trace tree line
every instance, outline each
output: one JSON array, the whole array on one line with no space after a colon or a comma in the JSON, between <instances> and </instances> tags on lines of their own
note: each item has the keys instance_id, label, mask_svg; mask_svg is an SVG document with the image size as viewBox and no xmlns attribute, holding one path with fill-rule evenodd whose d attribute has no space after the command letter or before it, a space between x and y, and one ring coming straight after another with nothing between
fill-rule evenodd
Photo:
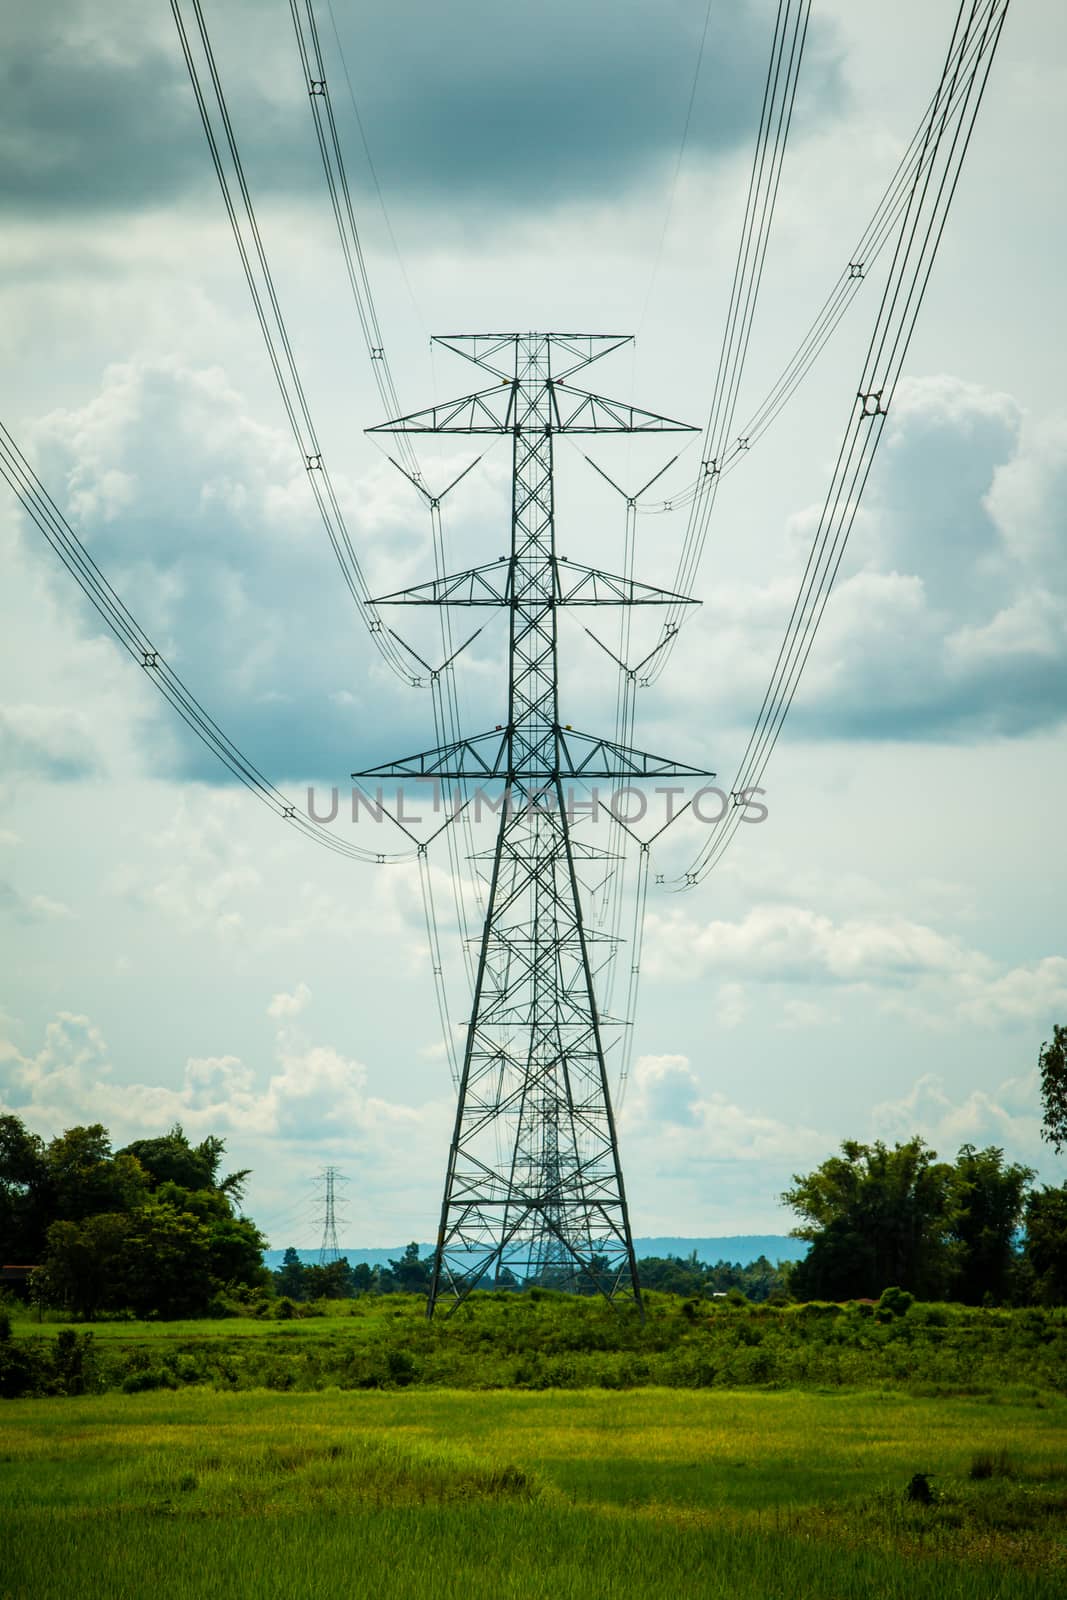
<instances>
[{"instance_id":1,"label":"tree line","mask_svg":"<svg viewBox=\"0 0 1067 1600\"><path fill-rule=\"evenodd\" d=\"M188 1318L369 1294L426 1293L431 1267L414 1242L386 1267L352 1266L345 1258L325 1265L304 1265L291 1247L275 1274L262 1265L265 1237L238 1208L248 1171L221 1174L224 1141L211 1135L193 1146L179 1124L160 1137L137 1140L116 1151L101 1123L70 1129L47 1142L11 1114L0 1116L0 1262L35 1267L28 1289L38 1301L80 1316L127 1311L141 1317ZM1007 1160L1002 1149L964 1144L953 1161L943 1161L918 1136L900 1144L846 1142L811 1173L796 1176L781 1198L801 1219L793 1234L809 1245L804 1259L784 1268L763 1258L748 1265L650 1258L638 1263L645 1287L689 1297L733 1296L754 1301L876 1299L892 1287L924 1300L953 1300L967 1304L1067 1304L1067 1185L1035 1187L1033 1169ZM1044 1137L1059 1154L1067 1144L1067 1027L1058 1025L1039 1055ZM530 1288L511 1279L485 1287Z\"/></svg>"},{"instance_id":2,"label":"tree line","mask_svg":"<svg viewBox=\"0 0 1067 1600\"><path fill-rule=\"evenodd\" d=\"M0 1255L4 1264L34 1266L28 1286L34 1299L85 1317L127 1309L139 1317L196 1318L262 1291L268 1278L261 1261L266 1240L237 1207L248 1171L219 1174L225 1143L212 1135L192 1146L179 1124L161 1137L138 1140L115 1152L102 1124L75 1127L46 1142L11 1114L0 1117Z\"/></svg>"},{"instance_id":3,"label":"tree line","mask_svg":"<svg viewBox=\"0 0 1067 1600\"><path fill-rule=\"evenodd\" d=\"M296 1305L368 1294L412 1293L424 1294L428 1291L432 1269L432 1257L420 1257L418 1242L411 1242L398 1259L389 1259L386 1265L350 1264L345 1256L326 1264L302 1262L295 1246L286 1249L281 1266L272 1273L275 1295ZM748 1265L720 1261L712 1265L699 1260L695 1252L687 1257L642 1258L638 1263L639 1278L644 1288L685 1296L737 1295L754 1303L787 1299L787 1269L774 1265L764 1255ZM483 1287L519 1289L524 1287L509 1272L504 1280L487 1279ZM551 1270L538 1279L537 1288L553 1288Z\"/></svg>"},{"instance_id":4,"label":"tree line","mask_svg":"<svg viewBox=\"0 0 1067 1600\"><path fill-rule=\"evenodd\" d=\"M803 1219L793 1235L809 1241L809 1251L790 1273L789 1286L794 1297L807 1300L876 1297L889 1285L898 1285L924 1300L956 1300L967 1304L1020 1303L1067 1304L1067 1185L1034 1187L1034 1169L1007 1161L1001 1148L963 1145L954 1162L941 1161L921 1138L901 1144L842 1142L841 1151L808 1175L797 1175L781 1199ZM1042 1109L1041 1136L1059 1154L1067 1144L1067 1026L1057 1025L1037 1057Z\"/></svg>"}]
</instances>

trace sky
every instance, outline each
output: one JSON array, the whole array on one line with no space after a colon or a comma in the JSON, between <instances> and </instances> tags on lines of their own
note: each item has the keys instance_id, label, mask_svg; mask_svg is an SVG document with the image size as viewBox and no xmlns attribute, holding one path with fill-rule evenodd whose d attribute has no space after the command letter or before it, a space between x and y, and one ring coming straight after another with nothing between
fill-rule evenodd
<instances>
[{"instance_id":1,"label":"sky","mask_svg":"<svg viewBox=\"0 0 1067 1600\"><path fill-rule=\"evenodd\" d=\"M689 894L650 890L632 1071L620 1109L620 1139L635 1234L787 1232L781 1189L848 1139L925 1137L942 1155L993 1143L1056 1183L1065 1173L1039 1135L1038 1048L1067 1013L1062 831L1067 703L1067 425L1057 313L1066 240L1062 167L1067 100L1061 7L1037 0L1013 8L848 555L766 782L767 821L740 831L717 870ZM253 1169L246 1204L276 1245L315 1245L323 1166L345 1174L343 1238L369 1246L434 1235L453 1111L415 868L353 864L298 838L216 768L104 629L5 487L0 503L0 928L0 1103L43 1134L99 1119L120 1143L170 1127L224 1136L233 1166ZM428 695L388 677L339 580L261 345L167 6L51 0L8 17L0 112L0 415L126 604L238 746L297 796L434 741ZM333 0L366 145L356 124L326 7L316 9L369 272L404 410L468 391L475 369L429 344L430 333L561 327L635 334L635 345L602 362L590 387L700 425L707 417L775 11L769 0L713 0L686 139L682 137L705 16L704 0L499 7L482 0L371 9ZM204 0L264 239L319 431L373 593L433 575L426 510L364 430L383 418L344 277L289 20L282 0ZM873 273L804 388L722 488L695 591L702 603L662 679L638 697L636 744L731 773L763 696L851 404L878 301ZM746 416L773 382L860 237L937 81L956 5L816 2L740 404ZM619 569L622 502L568 447L558 461L559 549ZM496 558L507 542L508 461L498 445L445 502L455 567ZM562 696L576 727L608 730L612 687L594 648L574 626L563 638ZM502 637L488 626L457 672L470 732L500 721ZM679 514L640 517L636 575L669 586L684 527ZM665 461L657 442L598 444L599 464L634 487ZM455 1015L464 1014L445 855L432 856ZM654 869L670 880L703 841L686 821L667 837ZM444 485L476 451L427 443L427 480ZM683 488L693 446L661 484ZM338 825L375 850L375 824Z\"/></svg>"}]
</instances>

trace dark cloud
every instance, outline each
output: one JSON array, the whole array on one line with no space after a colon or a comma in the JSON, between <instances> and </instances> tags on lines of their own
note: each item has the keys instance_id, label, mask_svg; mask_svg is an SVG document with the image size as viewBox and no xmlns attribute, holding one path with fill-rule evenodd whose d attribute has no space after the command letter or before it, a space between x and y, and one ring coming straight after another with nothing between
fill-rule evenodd
<instances>
[{"instance_id":1,"label":"dark cloud","mask_svg":"<svg viewBox=\"0 0 1067 1600\"><path fill-rule=\"evenodd\" d=\"M1067 716L1067 572L1049 530L1061 525L1067 497L1067 433L1062 426L1024 426L1020 407L1010 398L945 376L904 383L871 488L865 569L848 577L831 600L813 662L813 682L803 688L792 718L801 732L825 737L967 742L992 736L1019 737L1059 726ZM860 559L865 534L860 530L855 558Z\"/></svg>"},{"instance_id":2,"label":"dark cloud","mask_svg":"<svg viewBox=\"0 0 1067 1600\"><path fill-rule=\"evenodd\" d=\"M100 392L83 408L45 418L34 439L34 460L84 543L165 658L250 760L275 781L345 783L352 770L433 745L430 697L387 673L344 588L302 472L278 435L250 419L245 401L218 369L192 370L175 363L131 363L110 368ZM334 480L370 583L379 594L403 586L431 570L426 512L400 476L384 464L358 484ZM7 753L9 769L35 770L57 778L83 776L84 750L66 724L29 711L0 717L0 753ZM154 770L211 782L226 781L226 771L162 701L152 703L138 738ZM80 613L86 632L99 636L104 625L64 573L53 573L57 598ZM416 635L422 652L440 659L440 645Z\"/></svg>"},{"instance_id":3,"label":"dark cloud","mask_svg":"<svg viewBox=\"0 0 1067 1600\"><path fill-rule=\"evenodd\" d=\"M607 199L671 168L677 152L703 24L703 7L683 0L618 6L602 0L545 0L538 6L501 6L488 0L410 1L353 17L336 7L344 52L373 154L390 199L435 207L482 203L513 212L580 198ZM159 205L212 181L206 148L169 15L122 4L89 10L80 0L51 0L13 28L0 75L0 204L37 213ZM258 188L301 192L314 180L316 156L287 10L244 2L205 8L244 151ZM754 135L769 45L772 12L750 0L714 7L688 138L693 160L748 148ZM809 32L797 132L840 109L845 94L830 32L816 23ZM357 185L368 178L328 15L318 8L330 89Z\"/></svg>"}]
</instances>

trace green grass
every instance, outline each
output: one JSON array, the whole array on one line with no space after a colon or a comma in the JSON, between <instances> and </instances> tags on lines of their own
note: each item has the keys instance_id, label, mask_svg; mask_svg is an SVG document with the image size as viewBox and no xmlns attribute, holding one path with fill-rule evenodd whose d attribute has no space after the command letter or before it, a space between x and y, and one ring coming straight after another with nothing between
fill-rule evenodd
<instances>
[{"instance_id":1,"label":"green grass","mask_svg":"<svg viewBox=\"0 0 1067 1600\"><path fill-rule=\"evenodd\" d=\"M916 1304L902 1317L881 1320L868 1306L731 1306L652 1294L644 1324L631 1309L567 1295L486 1295L475 1296L453 1317L426 1322L423 1302L413 1296L375 1296L331 1304L330 1313L285 1321L255 1318L180 1323L111 1321L92 1324L92 1358L85 1361L84 1389L132 1389L206 1384L220 1389L347 1390L403 1387L486 1389L781 1388L889 1388L927 1394L998 1394L1008 1374L1020 1391L1067 1394L1067 1311L1032 1309L1009 1310ZM0 1344L0 1394L70 1393L48 1356L61 1325L20 1320L13 1326L20 1370L5 1377L5 1352Z\"/></svg>"},{"instance_id":2,"label":"green grass","mask_svg":"<svg viewBox=\"0 0 1067 1600\"><path fill-rule=\"evenodd\" d=\"M732 1600L883 1600L1038 1600L1067 1593L1067 1468L1064 1461L1067 1403L916 1398L886 1393L606 1391L457 1393L442 1390L284 1395L190 1390L9 1402L0 1411L0 1596L30 1600L238 1597L348 1596L367 1588L376 1600L523 1597L584 1600L653 1596L730 1596ZM932 1473L938 1501L930 1509L906 1503L903 1489L917 1470Z\"/></svg>"}]
</instances>

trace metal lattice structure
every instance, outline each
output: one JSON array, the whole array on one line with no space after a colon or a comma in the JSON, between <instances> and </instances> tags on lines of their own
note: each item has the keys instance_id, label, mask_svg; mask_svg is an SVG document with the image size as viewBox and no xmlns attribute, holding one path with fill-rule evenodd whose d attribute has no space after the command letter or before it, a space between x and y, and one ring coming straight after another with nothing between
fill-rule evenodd
<instances>
[{"instance_id":1,"label":"metal lattice structure","mask_svg":"<svg viewBox=\"0 0 1067 1600\"><path fill-rule=\"evenodd\" d=\"M678 605L685 597L563 560L556 552L553 447L555 435L690 431L685 424L572 387L570 375L628 341L609 335L513 334L444 337L436 341L493 375L492 387L380 425L373 432L513 435L511 550L506 559L384 597L379 603L418 605L496 605L510 611L507 721L494 731L352 775L500 781L500 814L430 1288L429 1315L441 1299L458 1303L474 1286L540 1283L641 1301L595 987L597 933L583 917L582 863L605 854L573 838L563 783L568 780L706 776L700 770L560 725L558 698L557 615L560 605Z\"/></svg>"},{"instance_id":2,"label":"metal lattice structure","mask_svg":"<svg viewBox=\"0 0 1067 1600\"><path fill-rule=\"evenodd\" d=\"M320 1175L324 1185L323 1196L323 1230L318 1259L319 1266L326 1266L339 1259L340 1253L337 1232L338 1211L336 1190L337 1184L346 1181L336 1166L327 1166Z\"/></svg>"}]
</instances>

